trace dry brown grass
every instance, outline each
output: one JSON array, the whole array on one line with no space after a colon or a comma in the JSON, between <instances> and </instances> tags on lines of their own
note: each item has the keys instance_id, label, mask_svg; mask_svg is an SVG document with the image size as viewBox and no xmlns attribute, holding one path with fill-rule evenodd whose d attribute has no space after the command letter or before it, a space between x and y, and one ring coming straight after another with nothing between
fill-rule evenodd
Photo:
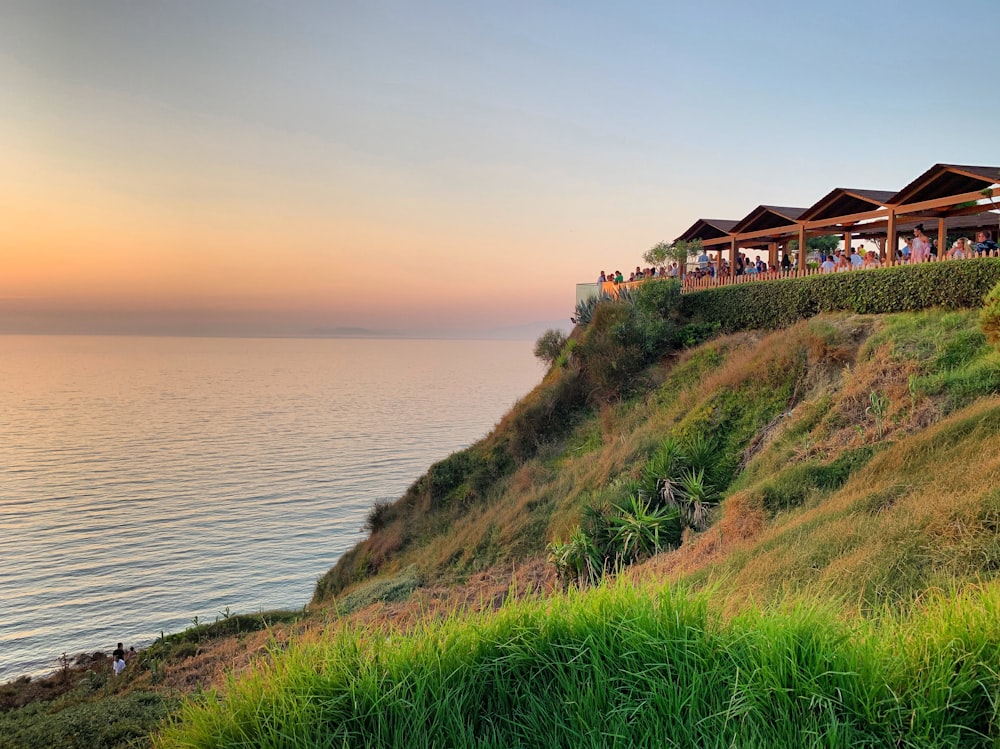
<instances>
[{"instance_id":1,"label":"dry brown grass","mask_svg":"<svg viewBox=\"0 0 1000 749\"><path fill-rule=\"evenodd\" d=\"M702 534L696 534L686 531L680 548L671 553L659 555L634 569L634 577L638 580L653 578L660 580L678 580L719 562L738 549L748 547L768 527L768 520L761 508L751 505L749 492L738 492L728 498L719 510L719 517L716 523Z\"/></svg>"},{"instance_id":2,"label":"dry brown grass","mask_svg":"<svg viewBox=\"0 0 1000 749\"><path fill-rule=\"evenodd\" d=\"M752 488L728 498L719 526L694 539L692 546L649 563L646 570L673 578L707 570L732 608L749 600L764 601L789 593L811 593L870 607L905 599L920 590L1000 574L1000 435L1000 398L985 399L916 435L906 436L873 459L839 490L817 505L788 513L769 524L752 509Z\"/></svg>"}]
</instances>

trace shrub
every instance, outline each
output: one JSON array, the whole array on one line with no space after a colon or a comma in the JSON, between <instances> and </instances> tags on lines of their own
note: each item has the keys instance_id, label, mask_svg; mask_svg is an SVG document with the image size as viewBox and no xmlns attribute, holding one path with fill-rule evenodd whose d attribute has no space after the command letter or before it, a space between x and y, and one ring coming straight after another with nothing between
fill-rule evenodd
<instances>
[{"instance_id":1,"label":"shrub","mask_svg":"<svg viewBox=\"0 0 1000 749\"><path fill-rule=\"evenodd\" d=\"M393 514L392 510L394 503L392 500L384 499L380 499L375 501L368 513L365 521L361 529L370 534L378 531L384 528L392 518Z\"/></svg>"},{"instance_id":2,"label":"shrub","mask_svg":"<svg viewBox=\"0 0 1000 749\"><path fill-rule=\"evenodd\" d=\"M988 341L995 346L1000 344L1000 283L998 283L986 296L980 318L980 326Z\"/></svg>"},{"instance_id":3,"label":"shrub","mask_svg":"<svg viewBox=\"0 0 1000 749\"><path fill-rule=\"evenodd\" d=\"M377 578L367 582L343 596L338 602L338 614L347 615L374 603L381 602L392 602L406 600L419 585L419 577L416 565L411 565L397 575L386 578Z\"/></svg>"},{"instance_id":4,"label":"shrub","mask_svg":"<svg viewBox=\"0 0 1000 749\"><path fill-rule=\"evenodd\" d=\"M536 341L534 349L534 356L549 365L553 364L559 357L567 341L565 334L562 331L554 329L548 329Z\"/></svg>"},{"instance_id":5,"label":"shrub","mask_svg":"<svg viewBox=\"0 0 1000 749\"><path fill-rule=\"evenodd\" d=\"M673 509L653 506L637 494L633 494L625 505L611 515L610 522L613 529L613 547L607 551L613 552L615 567L633 563L656 554L665 549L674 547L679 540L680 532L677 513Z\"/></svg>"},{"instance_id":6,"label":"shrub","mask_svg":"<svg viewBox=\"0 0 1000 749\"><path fill-rule=\"evenodd\" d=\"M1000 281L1000 258L979 258L958 262L945 262L877 269L863 272L840 273L802 278L754 282L689 293L680 298L679 312L697 323L719 323L724 330L769 329L784 327L821 312L848 311L864 314L890 313L919 310L931 307L968 308L982 305L984 296Z\"/></svg>"}]
</instances>

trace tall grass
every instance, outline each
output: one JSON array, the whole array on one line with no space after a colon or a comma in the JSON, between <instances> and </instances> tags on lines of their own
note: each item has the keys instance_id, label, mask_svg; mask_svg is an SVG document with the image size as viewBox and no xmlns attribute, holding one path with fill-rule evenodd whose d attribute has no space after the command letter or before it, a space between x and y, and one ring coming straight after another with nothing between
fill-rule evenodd
<instances>
[{"instance_id":1,"label":"tall grass","mask_svg":"<svg viewBox=\"0 0 1000 749\"><path fill-rule=\"evenodd\" d=\"M157 738L158 747L661 747L968 747L997 745L1000 684L1000 592L995 585L930 597L909 614L845 623L822 604L801 604L767 610L751 609L727 621L714 614L707 595L668 589L646 590L619 582L593 591L510 605L491 617L456 618L406 635L369 636L344 628L321 643L301 644L275 657L270 665L229 686L227 692L188 702L179 721Z\"/></svg>"}]
</instances>

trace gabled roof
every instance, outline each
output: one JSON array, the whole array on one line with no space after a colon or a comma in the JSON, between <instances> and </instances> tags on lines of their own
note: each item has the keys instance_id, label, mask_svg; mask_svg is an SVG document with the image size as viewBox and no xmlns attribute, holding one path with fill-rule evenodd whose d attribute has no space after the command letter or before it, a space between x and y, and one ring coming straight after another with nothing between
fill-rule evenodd
<instances>
[{"instance_id":1,"label":"gabled roof","mask_svg":"<svg viewBox=\"0 0 1000 749\"><path fill-rule=\"evenodd\" d=\"M873 190L849 188L836 188L809 208L799 217L800 220L809 221L846 216L873 210L883 207L896 194L891 191Z\"/></svg>"},{"instance_id":2,"label":"gabled roof","mask_svg":"<svg viewBox=\"0 0 1000 749\"><path fill-rule=\"evenodd\" d=\"M764 205L760 205L740 221L732 228L731 233L738 234L789 226L793 224L807 210L803 208L798 208Z\"/></svg>"},{"instance_id":3,"label":"gabled roof","mask_svg":"<svg viewBox=\"0 0 1000 749\"><path fill-rule=\"evenodd\" d=\"M712 219L698 219L693 225L674 241L685 241L704 240L720 238L728 236L731 230L738 222L734 220Z\"/></svg>"},{"instance_id":4,"label":"gabled roof","mask_svg":"<svg viewBox=\"0 0 1000 749\"><path fill-rule=\"evenodd\" d=\"M980 190L1000 182L1000 167L936 164L904 187L892 197L890 202L895 205L916 203Z\"/></svg>"}]
</instances>

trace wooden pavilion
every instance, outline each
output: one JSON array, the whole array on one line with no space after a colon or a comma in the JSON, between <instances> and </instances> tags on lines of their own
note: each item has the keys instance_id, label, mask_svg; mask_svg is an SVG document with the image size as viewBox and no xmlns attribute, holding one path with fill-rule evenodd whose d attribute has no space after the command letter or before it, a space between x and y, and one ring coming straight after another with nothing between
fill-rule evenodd
<instances>
[{"instance_id":1,"label":"wooden pavilion","mask_svg":"<svg viewBox=\"0 0 1000 749\"><path fill-rule=\"evenodd\" d=\"M730 278L735 274L737 251L749 249L767 251L769 265L777 266L779 250L787 253L788 241L798 240L797 275L806 272L806 249L809 236L841 234L847 248L855 237L867 239L874 243L884 264L895 264L900 234L911 230L918 223L924 224L930 237L936 235L939 252L945 254L948 228L971 230L990 228L995 231L1000 223L1000 216L991 212L1000 207L1000 167L936 164L897 192L851 188L836 188L807 209L760 205L740 220L699 219L676 240L690 241L699 240L706 251L716 251L717 277L721 276L723 253L728 249Z\"/></svg>"}]
</instances>

